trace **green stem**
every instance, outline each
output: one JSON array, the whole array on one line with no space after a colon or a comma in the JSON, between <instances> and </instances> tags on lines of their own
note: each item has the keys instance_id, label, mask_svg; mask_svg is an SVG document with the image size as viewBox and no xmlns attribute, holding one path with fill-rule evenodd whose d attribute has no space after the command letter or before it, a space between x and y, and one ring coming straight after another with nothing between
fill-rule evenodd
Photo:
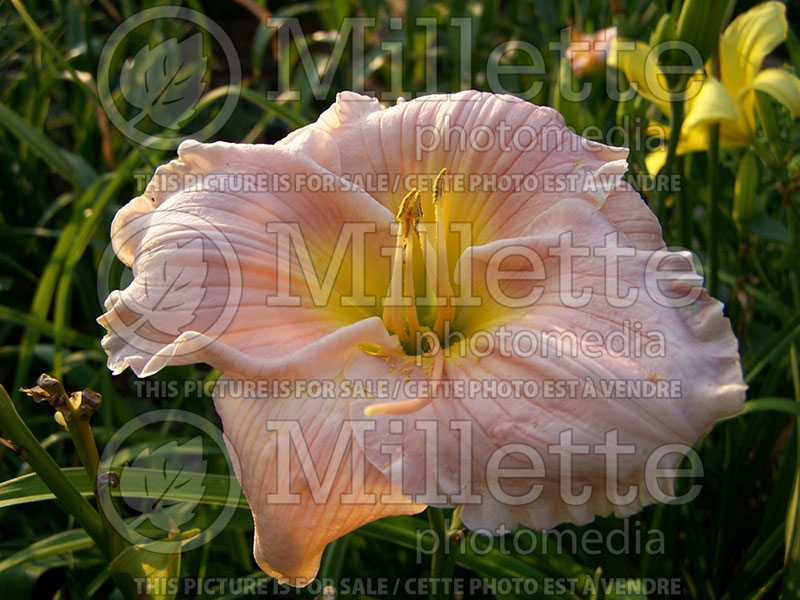
<instances>
[{"instance_id":1,"label":"green stem","mask_svg":"<svg viewBox=\"0 0 800 600\"><path fill-rule=\"evenodd\" d=\"M432 581L440 578L445 560L445 541L446 531L444 514L442 510L437 508L429 507L427 511L430 526L436 535L435 542L436 546L431 558L430 578ZM431 600L436 600L443 597L442 591L432 583L429 598Z\"/></svg>"},{"instance_id":2,"label":"green stem","mask_svg":"<svg viewBox=\"0 0 800 600\"><path fill-rule=\"evenodd\" d=\"M97 504L101 521L112 556L118 555L127 545L125 541L111 524L102 508L97 480L99 464L99 456L97 448L88 418L83 418L74 411L72 417L68 422L68 429L79 457L88 475Z\"/></svg>"},{"instance_id":3,"label":"green stem","mask_svg":"<svg viewBox=\"0 0 800 600\"><path fill-rule=\"evenodd\" d=\"M800 509L800 426L796 422L795 426L796 452L796 466L791 499L787 510L785 542L786 549L782 598L796 598L800 589L800 521L798 513ZM796 345L792 343L790 353L792 378L794 387L795 401L800 403L800 370Z\"/></svg>"},{"instance_id":4,"label":"green stem","mask_svg":"<svg viewBox=\"0 0 800 600\"><path fill-rule=\"evenodd\" d=\"M46 452L21 418L5 389L0 385L0 428L7 437L24 451L23 459L31 466L64 507L76 520L101 549L106 550L107 545L100 517L88 502L68 480L52 457Z\"/></svg>"},{"instance_id":5,"label":"green stem","mask_svg":"<svg viewBox=\"0 0 800 600\"><path fill-rule=\"evenodd\" d=\"M683 248L690 249L692 245L692 206L690 194L686 193L684 187L686 180L684 173L684 157L680 156L675 159L675 166L671 173L680 175L682 182L681 186L675 190L675 194L678 208L680 244Z\"/></svg>"},{"instance_id":6,"label":"green stem","mask_svg":"<svg viewBox=\"0 0 800 600\"><path fill-rule=\"evenodd\" d=\"M452 516L452 523L448 525L442 509L428 507L427 512L431 529L436 532L437 546L432 556L430 575L431 583L429 600L444 600L448 598L447 587L444 582L452 577L455 567L455 559L458 552L451 549L447 552L450 542L456 540L456 535L461 525L460 516L460 507L454 510Z\"/></svg>"},{"instance_id":7,"label":"green stem","mask_svg":"<svg viewBox=\"0 0 800 600\"><path fill-rule=\"evenodd\" d=\"M771 103L764 92L755 91L755 106L761 122L762 130L766 137L779 168L782 162L785 153L779 127Z\"/></svg>"},{"instance_id":8,"label":"green stem","mask_svg":"<svg viewBox=\"0 0 800 600\"><path fill-rule=\"evenodd\" d=\"M119 537L104 517L99 514L70 482L65 476L58 465L42 446L21 418L5 389L0 385L0 431L22 450L22 459L29 464L66 510L86 532L101 551L109 562L119 551ZM89 474L91 464L96 475L98 462L96 446L87 420L84 427L77 427L81 441L88 434L89 439L79 456L83 462L85 454L87 462L83 463ZM132 579L124 574L112 573L112 577L124 598L131 599L136 597ZM96 494L96 476L90 477ZM73 436L76 442L76 448L81 445Z\"/></svg>"},{"instance_id":9,"label":"green stem","mask_svg":"<svg viewBox=\"0 0 800 600\"><path fill-rule=\"evenodd\" d=\"M711 296L716 297L719 283L719 234L718 230L719 220L717 216L720 199L719 164L719 146L720 128L719 124L712 124L710 128L710 142L708 154L708 185L709 189L708 196L707 218L708 226L708 288Z\"/></svg>"},{"instance_id":10,"label":"green stem","mask_svg":"<svg viewBox=\"0 0 800 600\"><path fill-rule=\"evenodd\" d=\"M84 421L77 415L73 413L72 418L67 421L67 429L73 441L75 449L79 459L83 466L91 483L94 488L99 462L99 457L95 442L88 421Z\"/></svg>"},{"instance_id":11,"label":"green stem","mask_svg":"<svg viewBox=\"0 0 800 600\"><path fill-rule=\"evenodd\" d=\"M667 146L667 153L662 171L668 175L676 174L675 163L677 151L684 115L683 99L671 101L670 128L670 133ZM689 244L685 242L684 221L684 211L686 207L683 202L688 202L688 197L684 198L685 194L679 194L680 198L679 210L681 211L681 242L683 246L688 248ZM666 209L663 192L658 194L658 202L656 208L659 217L662 222L666 222Z\"/></svg>"},{"instance_id":12,"label":"green stem","mask_svg":"<svg viewBox=\"0 0 800 600\"><path fill-rule=\"evenodd\" d=\"M669 175L683 175L680 162L677 158L677 152L684 115L684 105L683 98L671 101L670 132L664 170ZM676 190L679 218L680 243L685 248L691 248L691 207L689 195Z\"/></svg>"}]
</instances>

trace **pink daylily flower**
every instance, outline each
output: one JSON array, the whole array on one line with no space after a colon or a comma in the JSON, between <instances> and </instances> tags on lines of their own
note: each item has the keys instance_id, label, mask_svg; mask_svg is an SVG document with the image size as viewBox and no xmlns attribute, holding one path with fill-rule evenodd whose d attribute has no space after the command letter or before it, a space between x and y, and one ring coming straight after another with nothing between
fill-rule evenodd
<instances>
[{"instance_id":1,"label":"pink daylily flower","mask_svg":"<svg viewBox=\"0 0 800 600\"><path fill-rule=\"evenodd\" d=\"M472 91L431 96L383 109L377 101L347 92L315 122L273 145L183 143L177 160L159 168L145 192L120 210L111 228L115 253L135 274L130 286L109 296L100 323L109 331L102 341L114 374L128 367L144 378L166 366L204 362L223 371L213 399L255 523L254 557L265 572L298 586L314 578L326 543L382 516L417 513L429 505L463 505L461 517L469 528L496 531L519 524L545 529L566 521L583 524L600 514L628 515L663 497L650 484L647 461L658 447L693 444L717 419L740 411L745 391L735 337L719 303L704 292L685 255L667 250L656 218L633 188L620 180L627 169L627 150L584 140L569 130L558 112L511 97ZM627 329L661 353L598 344ZM671 394L652 397L629 392L625 382L670 383ZM363 382L382 382L399 393L386 397L341 392ZM557 352L544 332L576 336L579 353ZM260 183L252 189L221 189L219 175ZM563 457L548 450L566 442L576 448L565 478ZM274 388L236 384L291 382L292 397L275 396ZM304 381L332 382L333 396L314 396ZM603 448L620 443L619 467L609 472ZM673 469L681 455L673 451L654 466ZM186 243L187 232L197 232L212 244ZM295 450L287 457L278 440L290 438ZM523 343L505 352L501 336ZM519 184L500 190L499 175ZM580 382L566 393L557 382ZM501 393L499 385L513 383L513 393ZM543 345L531 353L532 339Z\"/></svg>"}]
</instances>

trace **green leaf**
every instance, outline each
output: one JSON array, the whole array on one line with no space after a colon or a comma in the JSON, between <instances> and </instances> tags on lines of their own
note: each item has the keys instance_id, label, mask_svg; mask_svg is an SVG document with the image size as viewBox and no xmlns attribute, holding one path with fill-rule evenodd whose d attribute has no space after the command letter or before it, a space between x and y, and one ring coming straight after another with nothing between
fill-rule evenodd
<instances>
[{"instance_id":1,"label":"green leaf","mask_svg":"<svg viewBox=\"0 0 800 600\"><path fill-rule=\"evenodd\" d=\"M752 359L749 366L746 370L745 382L750 383L761 370L768 365L778 361L785 353L786 349L789 345L800 333L800 315L798 315L790 321L778 332L774 335L764 347L762 351Z\"/></svg>"},{"instance_id":2,"label":"green leaf","mask_svg":"<svg viewBox=\"0 0 800 600\"><path fill-rule=\"evenodd\" d=\"M51 337L55 337L55 328L54 324L33 314L15 310L5 306L0 306L0 322L6 322L21 325ZM89 335L64 327L61 332L62 339L67 343L85 349L93 349L98 348L99 343L99 339Z\"/></svg>"},{"instance_id":3,"label":"green leaf","mask_svg":"<svg viewBox=\"0 0 800 600\"><path fill-rule=\"evenodd\" d=\"M5 105L0 103L0 124L25 144L54 171L72 183L82 188L86 188L97 178L97 174L92 170L84 160L73 155L67 158L68 153L57 146L45 135Z\"/></svg>"},{"instance_id":4,"label":"green leaf","mask_svg":"<svg viewBox=\"0 0 800 600\"><path fill-rule=\"evenodd\" d=\"M787 227L780 221L764 213L757 213L754 217L752 222L751 231L760 237L765 240L783 243L787 243L791 242L791 235Z\"/></svg>"},{"instance_id":5,"label":"green leaf","mask_svg":"<svg viewBox=\"0 0 800 600\"><path fill-rule=\"evenodd\" d=\"M292 112L284 106L275 101L269 100L263 95L251 89L233 85L217 87L203 96L195 108L198 112L220 97L224 97L230 94L239 94L241 98L257 106L282 118L295 127L301 127L308 124L309 120L302 116Z\"/></svg>"},{"instance_id":6,"label":"green leaf","mask_svg":"<svg viewBox=\"0 0 800 600\"><path fill-rule=\"evenodd\" d=\"M459 547L451 547L450 551L455 553L455 563L488 578L518 578L522 580L534 580L538 582L537 591L531 598L552 598L552 595L546 594L544 584L549 575L512 554L502 552L489 538L469 531ZM434 552L434 540L424 522L412 517L399 516L384 518L364 526L358 531L374 537L418 551L427 556ZM563 598L579 599L576 595L566 593ZM592 578L588 569L584 571L583 578Z\"/></svg>"},{"instance_id":7,"label":"green leaf","mask_svg":"<svg viewBox=\"0 0 800 600\"><path fill-rule=\"evenodd\" d=\"M763 412L781 412L789 415L800 416L800 406L792 400L783 398L764 398L750 400L744 403L742 410L737 414L717 420L717 423L733 420L748 414Z\"/></svg>"},{"instance_id":8,"label":"green leaf","mask_svg":"<svg viewBox=\"0 0 800 600\"><path fill-rule=\"evenodd\" d=\"M234 477L220 475L196 473L184 473L185 478L192 481L191 485L168 489L164 494L165 500L191 502L212 505L225 505L228 501L230 486L240 486ZM53 495L36 474L30 474L0 483L0 508L22 504L53 499ZM140 469L132 468L126 472L126 497L151 498L153 493L148 491L147 482L148 478L177 477L178 473L169 471L164 473L157 469ZM60 469L71 483L83 496L92 496L93 492L82 468L72 467ZM245 508L249 507L243 495L239 495L238 506ZM115 494L119 494L119 490L113 490Z\"/></svg>"},{"instance_id":9,"label":"green leaf","mask_svg":"<svg viewBox=\"0 0 800 600\"><path fill-rule=\"evenodd\" d=\"M129 547L123 550L109 565L109 571L112 573L129 575L137 585L137 593L141 593L142 583L147 597L153 600L173 600L179 588L173 584L180 574L181 552L179 547L174 553L157 552L149 549L153 544L148 543ZM195 529L169 536L174 540L180 540L182 545L199 535L200 531Z\"/></svg>"},{"instance_id":10,"label":"green leaf","mask_svg":"<svg viewBox=\"0 0 800 600\"><path fill-rule=\"evenodd\" d=\"M35 542L6 558L0 564L0 573L18 566L27 562L58 554L74 552L94 547L94 542L83 529L60 532Z\"/></svg>"}]
</instances>

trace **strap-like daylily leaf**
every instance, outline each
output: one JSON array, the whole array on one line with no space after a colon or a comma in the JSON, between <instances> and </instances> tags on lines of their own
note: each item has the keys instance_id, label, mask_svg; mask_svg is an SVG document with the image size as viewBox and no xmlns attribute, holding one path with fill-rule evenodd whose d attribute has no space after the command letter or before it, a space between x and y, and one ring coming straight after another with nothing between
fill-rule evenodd
<instances>
[{"instance_id":1,"label":"strap-like daylily leaf","mask_svg":"<svg viewBox=\"0 0 800 600\"><path fill-rule=\"evenodd\" d=\"M230 485L238 488L239 484L234 477L219 475L196 473L186 473L186 479L198 479L199 485L195 484L168 489L163 496L167 500L199 503L218 506L228 503ZM54 499L54 495L50 491L36 474L29 474L0 483L0 508L32 502ZM159 477L177 477L177 472L169 470L165 472L155 469L143 469L131 468L126 473L127 482L125 493L126 497L150 498L151 494L148 490L146 482L148 478ZM75 467L62 469L63 473L82 495L90 497L93 493L83 468ZM239 496L237 506L247 508L247 503L243 496ZM113 491L118 494L118 490Z\"/></svg>"},{"instance_id":2,"label":"strap-like daylily leaf","mask_svg":"<svg viewBox=\"0 0 800 600\"><path fill-rule=\"evenodd\" d=\"M456 563L490 579L510 578L522 580L532 580L538 582L537 591L528 597L535 598L547 598L553 596L545 593L545 581L553 575L538 567L547 565L547 560L535 567L521 558L500 550L496 544L490 548L490 539L472 532L468 532L462 546L457 549L451 547ZM415 517L395 516L385 518L365 525L359 531L370 536L426 553L432 552L435 540L430 536L426 536L426 524ZM577 563L564 553L557 553L559 558L569 564L570 576L591 578L591 572ZM562 597L576 599L580 597L566 591ZM562 569L554 574L563 576L566 571ZM607 594L605 598L615 598L614 594ZM499 595L497 597L512 597ZM529 590L534 590L532 585ZM536 555L541 558L541 554Z\"/></svg>"},{"instance_id":3,"label":"strap-like daylily leaf","mask_svg":"<svg viewBox=\"0 0 800 600\"><path fill-rule=\"evenodd\" d=\"M4 559L0 564L0 573L30 561L64 553L69 553L93 547L94 542L83 529L63 531L40 540L29 545Z\"/></svg>"},{"instance_id":4,"label":"strap-like daylily leaf","mask_svg":"<svg viewBox=\"0 0 800 600\"><path fill-rule=\"evenodd\" d=\"M22 142L28 145L32 151L48 165L52 170L71 182L85 189L97 178L97 174L86 161L81 157L61 149L44 134L12 110L0 103L0 125L8 130Z\"/></svg>"},{"instance_id":5,"label":"strap-like daylily leaf","mask_svg":"<svg viewBox=\"0 0 800 600\"><path fill-rule=\"evenodd\" d=\"M153 600L171 600L175 597L178 590L176 586L170 586L167 582L174 581L180 574L180 567L181 557L180 546L176 546L176 551L171 553L160 552L151 550L152 544L141 544L125 548L109 565L109 572L114 573L123 573L129 575L136 581L145 581L147 597ZM169 536L176 541L180 540L181 546L199 535L200 531L196 529L186 531Z\"/></svg>"}]
</instances>

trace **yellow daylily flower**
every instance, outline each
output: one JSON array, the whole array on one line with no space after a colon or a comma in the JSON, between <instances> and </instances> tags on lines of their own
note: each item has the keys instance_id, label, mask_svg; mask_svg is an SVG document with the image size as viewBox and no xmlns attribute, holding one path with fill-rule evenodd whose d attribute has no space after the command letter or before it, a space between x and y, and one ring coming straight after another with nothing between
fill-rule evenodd
<instances>
[{"instance_id":1,"label":"yellow daylily flower","mask_svg":"<svg viewBox=\"0 0 800 600\"><path fill-rule=\"evenodd\" d=\"M800 79L785 69L771 68L761 70L763 60L777 46L785 40L788 29L785 6L778 1L770 1L756 6L736 18L721 35L719 47L720 79L699 72L691 77L686 93L685 114L677 149L678 154L706 150L709 145L708 124L720 123L720 146L734 147L747 145L752 138L756 125L754 107L756 90L766 93L789 109L792 117L800 116ZM609 58L609 63L625 73L630 82L636 85L639 94L654 103L666 117L671 115L670 98L663 71L657 64L658 54L643 42L627 42L627 47L617 42ZM666 146L647 155L647 170L654 175L660 170L666 160ZM669 129L662 125L654 125L649 131L668 137Z\"/></svg>"}]
</instances>

